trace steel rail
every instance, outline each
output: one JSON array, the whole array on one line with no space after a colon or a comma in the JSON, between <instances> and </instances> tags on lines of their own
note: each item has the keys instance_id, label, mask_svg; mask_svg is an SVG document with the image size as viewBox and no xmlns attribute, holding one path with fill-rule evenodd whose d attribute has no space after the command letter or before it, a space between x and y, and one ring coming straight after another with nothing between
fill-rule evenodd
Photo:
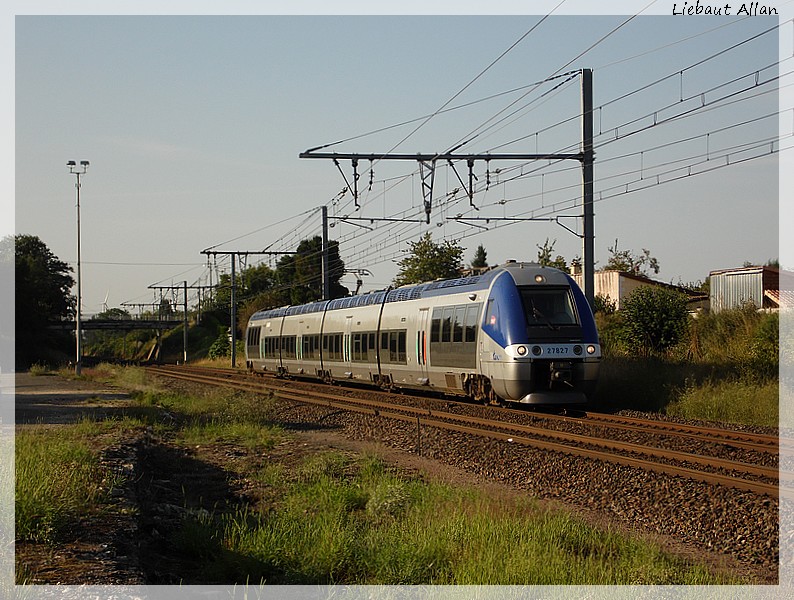
<instances>
[{"instance_id":1,"label":"steel rail","mask_svg":"<svg viewBox=\"0 0 794 600\"><path fill-rule=\"evenodd\" d=\"M529 446L534 448L609 462L675 476L679 476L774 497L794 497L794 474L785 473L784 486L740 478L611 453L603 450L624 451L647 456L652 454L647 447L619 442L607 442L575 434L564 434L530 426L492 421L474 417L466 417L406 406L399 406L378 401L369 401L316 392L295 393L262 382L236 381L225 375L220 378L202 374L187 374L182 370L160 369L156 373L183 380L214 385L223 385L251 392L260 392L264 389L272 390L280 398L305 403L416 423L418 428L423 425ZM744 472L758 474L774 479L779 478L778 470L677 452L664 451L666 456L686 462L724 468L732 471L748 469ZM543 436L546 440L517 435L511 432ZM575 445L576 443L603 448L598 450ZM506 431L494 431L493 426ZM574 445L561 443L561 439Z\"/></svg>"},{"instance_id":2,"label":"steel rail","mask_svg":"<svg viewBox=\"0 0 794 600\"><path fill-rule=\"evenodd\" d=\"M794 439L781 439L776 436L704 426L698 426L655 420L588 412L584 418L579 418L563 415L532 413L533 417L546 420L554 420L581 424L587 426L598 426L625 431L634 431L640 433L652 433L699 441L726 445L736 448L771 454L779 454L781 444L784 449L794 450ZM224 376L244 376L242 372L227 369L196 367L195 372L215 372ZM528 415L525 410L505 408L503 412L509 414ZM462 404L470 406L471 402Z\"/></svg>"},{"instance_id":3,"label":"steel rail","mask_svg":"<svg viewBox=\"0 0 794 600\"><path fill-rule=\"evenodd\" d=\"M680 424L669 422L588 412L587 421L601 422L607 427L629 430L633 429L646 431L651 430L674 434L680 437L690 437L696 439L709 439L716 443L723 443L740 448L778 453L780 443L786 446L794 447L794 440L781 439L776 436L709 427Z\"/></svg>"}]
</instances>

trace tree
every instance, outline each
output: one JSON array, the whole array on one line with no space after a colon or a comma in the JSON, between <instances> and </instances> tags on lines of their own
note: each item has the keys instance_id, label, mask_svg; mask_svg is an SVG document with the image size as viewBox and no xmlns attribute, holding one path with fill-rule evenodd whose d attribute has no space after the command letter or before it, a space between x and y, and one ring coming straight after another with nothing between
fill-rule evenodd
<instances>
[{"instance_id":1,"label":"tree","mask_svg":"<svg viewBox=\"0 0 794 600\"><path fill-rule=\"evenodd\" d=\"M71 335L51 330L48 326L51 321L71 319L75 312L75 299L69 292L75 281L71 275L72 268L53 254L41 239L31 235L19 234L12 237L8 236L0 242L0 260L6 262L14 255L15 291L16 369L25 369L37 362L56 363L67 358Z\"/></svg>"},{"instance_id":2,"label":"tree","mask_svg":"<svg viewBox=\"0 0 794 600\"><path fill-rule=\"evenodd\" d=\"M289 288L290 304L300 304L322 299L322 239L319 235L313 238L301 241L297 249L297 254L284 256L279 261L277 267L277 277L279 285ZM348 296L350 291L339 283L345 271L345 267L339 253L339 242L329 240L328 251L330 299Z\"/></svg>"},{"instance_id":3,"label":"tree","mask_svg":"<svg viewBox=\"0 0 794 600\"><path fill-rule=\"evenodd\" d=\"M649 277L648 271L651 270L655 274L659 274L660 268L657 258L651 256L649 250L643 249L641 255L636 255L630 250L618 250L618 239L616 239L614 246L608 249L611 255L607 263L606 270L616 270L624 272L633 273L645 277Z\"/></svg>"},{"instance_id":4,"label":"tree","mask_svg":"<svg viewBox=\"0 0 794 600\"><path fill-rule=\"evenodd\" d=\"M400 270L392 283L397 287L409 284L416 284L432 280L459 277L463 265L462 258L464 250L457 243L446 240L440 244L433 243L431 233L427 233L417 241L409 243L410 249L407 256L399 262Z\"/></svg>"},{"instance_id":5,"label":"tree","mask_svg":"<svg viewBox=\"0 0 794 600\"><path fill-rule=\"evenodd\" d=\"M251 315L260 310L289 304L296 305L322 299L322 237L316 236L300 242L295 254L285 255L278 262L275 270L266 265L262 264L243 269L236 279L236 291L237 327L239 333L244 333L247 322ZM339 282L345 271L344 263L339 256L339 245L337 241L329 241L329 261L330 299L348 296L350 291ZM215 290L213 311L216 318L224 324L229 324L229 310L231 302L231 275L226 273L221 275Z\"/></svg>"},{"instance_id":6,"label":"tree","mask_svg":"<svg viewBox=\"0 0 794 600\"><path fill-rule=\"evenodd\" d=\"M126 350L128 345L126 343L129 332L115 329L113 330L87 330L85 333L85 344L83 352L96 357L116 357L127 358ZM91 317L91 320L126 320L131 319L131 315L127 310L113 307L101 312Z\"/></svg>"},{"instance_id":7,"label":"tree","mask_svg":"<svg viewBox=\"0 0 794 600\"><path fill-rule=\"evenodd\" d=\"M477 249L473 260L470 265L473 268L485 268L488 266L487 259L487 253L483 245L481 243Z\"/></svg>"},{"instance_id":8,"label":"tree","mask_svg":"<svg viewBox=\"0 0 794 600\"><path fill-rule=\"evenodd\" d=\"M550 243L547 237L543 246L537 245L538 251L538 263L542 266L552 267L568 273L569 272L569 268L563 256L557 254L556 258L552 259L552 256L557 239Z\"/></svg>"},{"instance_id":9,"label":"tree","mask_svg":"<svg viewBox=\"0 0 794 600\"><path fill-rule=\"evenodd\" d=\"M625 300L621 312L623 320L623 338L630 351L645 356L664 353L682 340L688 329L688 321L687 298L683 293L671 288L656 286L644 286L634 290Z\"/></svg>"},{"instance_id":10,"label":"tree","mask_svg":"<svg viewBox=\"0 0 794 600\"><path fill-rule=\"evenodd\" d=\"M290 303L288 290L278 294L274 291L278 286L278 272L263 263L243 269L236 277L236 298L238 306L247 302L252 298L266 295L273 296L273 306L286 304ZM220 277L215 290L213 305L215 310L228 314L231 298L231 275L225 272ZM217 314L218 319L223 320L222 315Z\"/></svg>"},{"instance_id":11,"label":"tree","mask_svg":"<svg viewBox=\"0 0 794 600\"><path fill-rule=\"evenodd\" d=\"M243 270L240 277L240 287L241 291L245 297L254 296L262 292L270 290L277 285L277 274L275 270L264 264L259 264Z\"/></svg>"},{"instance_id":12,"label":"tree","mask_svg":"<svg viewBox=\"0 0 794 600\"><path fill-rule=\"evenodd\" d=\"M97 320L126 320L131 319L131 314L126 310L121 308L117 308L113 307L115 308L110 308L93 316L92 319Z\"/></svg>"}]
</instances>

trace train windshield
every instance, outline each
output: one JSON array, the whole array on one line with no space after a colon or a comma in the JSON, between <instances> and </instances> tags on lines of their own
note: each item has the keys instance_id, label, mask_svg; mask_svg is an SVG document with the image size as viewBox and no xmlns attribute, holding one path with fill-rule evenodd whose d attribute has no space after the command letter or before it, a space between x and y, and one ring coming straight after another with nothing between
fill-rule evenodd
<instances>
[{"instance_id":1,"label":"train windshield","mask_svg":"<svg viewBox=\"0 0 794 600\"><path fill-rule=\"evenodd\" d=\"M563 326L577 325L578 323L572 297L568 288L560 288L556 289L550 288L525 287L520 290L528 327L547 327L555 330Z\"/></svg>"}]
</instances>

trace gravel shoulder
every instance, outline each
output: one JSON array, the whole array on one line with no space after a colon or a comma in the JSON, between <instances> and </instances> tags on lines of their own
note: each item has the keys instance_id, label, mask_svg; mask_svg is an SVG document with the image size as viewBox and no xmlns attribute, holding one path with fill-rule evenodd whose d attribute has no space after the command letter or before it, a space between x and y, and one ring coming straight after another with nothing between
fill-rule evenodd
<instances>
[{"instance_id":1,"label":"gravel shoulder","mask_svg":"<svg viewBox=\"0 0 794 600\"><path fill-rule=\"evenodd\" d=\"M107 511L99 515L86 515L71 533L69 541L56 547L25 543L16 544L16 570L25 574L29 583L138 585L190 583L190 559L175 555L166 542L168 530L177 526L186 510L261 501L244 475L247 463L268 459L297 464L308 454L326 450L375 455L405 471L435 481L487 489L489 494L507 497L536 495L541 508L571 511L597 526L621 530L653 541L672 554L708 565L712 570L745 576L758 583L774 584L778 579L777 565L767 561L742 560L742 556L697 542L697 535L684 540L675 535L660 533L660 528L642 517L642 513L596 502L583 502L559 489L537 493L546 479L525 473L520 477L499 475L477 463L454 461L452 450L467 441L453 437L437 436L437 444L422 442L422 456L398 448L409 447L413 432L394 427L384 427L377 419L356 419L347 414L280 401L277 410L291 436L266 456L252 456L243 449L225 444L185 449L154 437L150 431L138 431L109 447L98 448L107 467L127 475L127 484L112 497ZM59 427L87 416L99 419L123 415L134 407L126 392L93 382L69 380L56 376L17 374L16 381L16 427ZM558 468L559 464L545 466L543 457L531 457L540 470ZM493 460L512 460L510 453L503 456L494 448ZM516 467L526 471L528 463L525 456ZM594 478L593 472L582 472L576 478ZM612 475L602 472L597 479Z\"/></svg>"}]
</instances>

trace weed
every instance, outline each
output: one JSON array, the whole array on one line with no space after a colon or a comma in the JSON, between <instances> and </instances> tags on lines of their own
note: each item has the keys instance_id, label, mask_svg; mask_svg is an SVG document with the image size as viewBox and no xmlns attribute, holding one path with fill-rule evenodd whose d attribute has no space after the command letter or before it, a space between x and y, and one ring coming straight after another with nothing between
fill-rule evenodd
<instances>
[{"instance_id":1,"label":"weed","mask_svg":"<svg viewBox=\"0 0 794 600\"><path fill-rule=\"evenodd\" d=\"M16 534L18 539L52 543L58 540L65 529L82 515L96 507L119 482L117 477L99 465L98 457L90 449L85 439L75 430L53 430L39 431L23 430L16 435Z\"/></svg>"},{"instance_id":2,"label":"weed","mask_svg":"<svg viewBox=\"0 0 794 600\"><path fill-rule=\"evenodd\" d=\"M369 456L358 460L335 453L326 453L309 458L290 478L288 471L270 469L268 477L280 472L282 499L264 515L247 508L211 519L193 519L178 535L181 544L192 544L192 554L208 565L203 571L208 578L222 576L224 582L265 581L270 584L519 584L736 583L709 575L705 569L678 561L643 543L611 531L601 531L565 514L540 512L533 504L493 499L474 489L463 490L399 477L389 472L383 463Z\"/></svg>"},{"instance_id":3,"label":"weed","mask_svg":"<svg viewBox=\"0 0 794 600\"><path fill-rule=\"evenodd\" d=\"M35 376L39 376L52 375L56 374L46 365L41 363L35 363L30 367L29 371L30 375Z\"/></svg>"}]
</instances>

